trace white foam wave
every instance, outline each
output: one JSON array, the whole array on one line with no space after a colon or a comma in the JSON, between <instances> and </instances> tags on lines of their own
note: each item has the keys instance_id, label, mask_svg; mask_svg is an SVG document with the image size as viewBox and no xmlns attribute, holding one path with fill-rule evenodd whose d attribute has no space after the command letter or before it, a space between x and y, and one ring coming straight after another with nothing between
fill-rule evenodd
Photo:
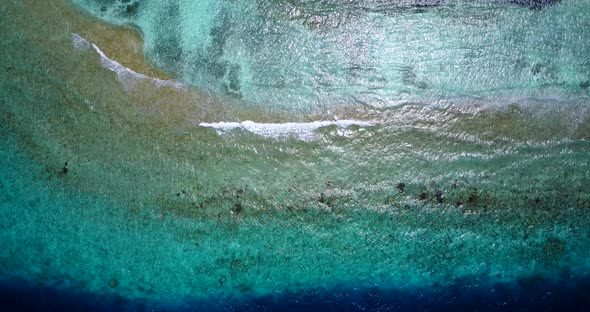
<instances>
[{"instance_id":1,"label":"white foam wave","mask_svg":"<svg viewBox=\"0 0 590 312\"><path fill-rule=\"evenodd\" d=\"M318 121L303 123L287 122L289 123L259 123L247 120L249 121L237 122L200 123L199 126L204 127L213 128L220 134L226 133L235 129L240 129L266 137L271 137L275 138L285 136L294 135L303 140L307 140L313 138L317 129L328 126L335 126L340 129L344 129L353 126L368 127L376 125L367 121L350 120Z\"/></svg>"},{"instance_id":2,"label":"white foam wave","mask_svg":"<svg viewBox=\"0 0 590 312\"><path fill-rule=\"evenodd\" d=\"M86 50L92 48L100 55L101 64L103 67L116 73L120 82L122 83L124 87L128 87L131 82L139 80L147 80L159 87L170 87L183 88L182 84L174 80L164 80L144 75L136 72L109 58L99 47L77 34L72 33L72 42L75 48L79 50Z\"/></svg>"}]
</instances>

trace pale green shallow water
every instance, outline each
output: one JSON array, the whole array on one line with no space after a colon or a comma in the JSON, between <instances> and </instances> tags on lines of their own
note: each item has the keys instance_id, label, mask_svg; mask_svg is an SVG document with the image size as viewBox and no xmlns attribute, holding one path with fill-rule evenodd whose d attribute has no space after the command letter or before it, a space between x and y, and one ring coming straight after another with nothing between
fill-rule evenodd
<instances>
[{"instance_id":1,"label":"pale green shallow water","mask_svg":"<svg viewBox=\"0 0 590 312\"><path fill-rule=\"evenodd\" d=\"M224 134L200 126L165 127L131 108L133 100L111 71L101 68L99 57L93 49L75 49L68 33L47 37L39 23L29 26L39 32L39 42L10 22L9 10L20 7L16 4L2 4L0 55L4 74L0 76L0 210L0 271L3 278L19 276L39 283L91 292L163 300L214 295L238 297L344 286L407 287L421 285L486 284L540 274L552 276L588 274L590 254L590 180L589 105L584 91L570 87L579 77L559 86L562 97L482 104L408 104L388 109L361 111L358 118L372 118L376 126L343 128L321 127L309 141L294 136L267 138L238 129ZM524 15L545 13L523 9ZM435 198L438 191L442 192L442 204Z\"/></svg>"},{"instance_id":2,"label":"pale green shallow water","mask_svg":"<svg viewBox=\"0 0 590 312\"><path fill-rule=\"evenodd\" d=\"M540 9L517 5L518 1L445 0L441 1L297 1L275 0L225 1L220 0L194 1L126 1L74 0L80 5L96 16L113 23L139 27L145 36L147 56L181 80L239 98L246 102L295 109L325 109L344 104L390 107L409 101L427 103L443 102L464 97L486 98L488 103L530 97L562 97L573 94L587 95L590 66L588 59L590 27L588 19L590 8L586 0L570 0Z\"/></svg>"}]
</instances>

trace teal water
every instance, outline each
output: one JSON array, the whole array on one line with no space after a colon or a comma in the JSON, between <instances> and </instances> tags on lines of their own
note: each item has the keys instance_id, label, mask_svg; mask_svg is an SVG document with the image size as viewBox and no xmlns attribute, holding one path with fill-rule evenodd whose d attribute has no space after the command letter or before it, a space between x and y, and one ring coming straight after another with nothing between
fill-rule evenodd
<instances>
[{"instance_id":1,"label":"teal water","mask_svg":"<svg viewBox=\"0 0 590 312\"><path fill-rule=\"evenodd\" d=\"M273 0L231 1L214 0L202 1L115 1L75 0L94 15L116 24L134 25L144 33L147 55L156 63L182 81L240 98L249 103L309 110L327 110L336 105L365 105L373 107L389 107L408 102L426 103L457 101L475 98L485 98L490 102L499 97L504 101L533 97L587 96L590 67L588 60L590 25L587 17L590 9L586 0L550 1L471 1L459 0L437 1L293 1Z\"/></svg>"},{"instance_id":2,"label":"teal water","mask_svg":"<svg viewBox=\"0 0 590 312\"><path fill-rule=\"evenodd\" d=\"M567 296L560 287L583 299L571 308L588 306L588 286L576 288L590 273L590 123L584 57L587 2L572 0L535 8L499 1L488 5L472 2L426 7L373 3L287 2L151 2L99 1L83 3L90 12L117 24L130 23L139 26L146 40L147 56L182 82L252 109L254 104L269 109L256 111L260 120L278 106L297 113L283 119L315 118L298 109L322 109L346 103L352 117L372 123L368 126L322 126L303 136L296 131L267 135L241 128L221 131L198 125L203 121L225 121L223 112L211 120L214 100L193 97L186 123L165 123L175 109L187 112L175 95L192 89L124 84L90 45L72 43L73 22L67 21L62 29L26 10L34 6L25 0L0 3L0 241L0 286L13 283L103 298L120 298L150 307L154 303L184 307L187 302L206 310L256 310L257 299L275 304L274 310L295 306L319 293L319 302L335 302L324 310L334 310L342 300L350 302L346 309L361 310L366 296L393 296L383 310L392 310L402 301L408 311L430 298L438 305L465 301L461 296L477 293L479 299L492 298L486 309L509 310L515 303L548 305ZM344 59L315 51L323 43L328 51L349 54L350 60L360 62L358 80L340 70ZM501 55L525 56L536 51L544 63L538 70L517 67ZM373 36L366 55L339 41L348 32L353 43L371 31L386 37ZM292 31L257 50L238 41L272 40L260 25L267 20L269 30ZM296 6L304 14L327 13L325 23L284 15L286 6ZM281 88L269 87L256 79L274 80L280 74L292 80ZM405 77L394 65L397 53L414 68ZM371 74L392 76L366 94ZM467 41L479 55L454 57ZM143 105L134 88L158 101L155 107ZM238 64L239 92L231 86L232 64ZM546 44L514 44L520 30L523 40L546 40ZM399 22L403 31L395 32L384 23ZM333 79L338 89L313 82ZM190 32L172 31L185 22ZM420 79L431 79L426 88L419 88ZM210 46L218 39L223 54ZM285 38L299 42L289 49ZM432 34L434 43L419 34ZM347 101L358 96L363 104ZM389 44L388 53L376 51ZM224 74L213 76L215 66ZM365 25L364 32L350 30ZM258 127L272 129L260 121Z\"/></svg>"}]
</instances>

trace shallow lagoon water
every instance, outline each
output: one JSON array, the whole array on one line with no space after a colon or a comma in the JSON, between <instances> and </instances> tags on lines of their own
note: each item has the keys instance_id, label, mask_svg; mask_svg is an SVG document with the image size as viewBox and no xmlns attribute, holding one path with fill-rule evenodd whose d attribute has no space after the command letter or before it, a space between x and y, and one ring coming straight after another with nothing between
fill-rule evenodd
<instances>
[{"instance_id":1,"label":"shallow lagoon water","mask_svg":"<svg viewBox=\"0 0 590 312\"><path fill-rule=\"evenodd\" d=\"M145 55L165 73L146 62L134 31L105 24L91 14L120 25L131 21L114 19L117 12L107 6L108 17L55 0L50 2L6 1L1 4L1 124L0 216L2 249L0 255L3 292L24 299L9 302L34 309L34 302L47 302L62 310L69 305L99 309L208 309L213 310L302 309L443 309L460 303L484 309L528 309L588 306L588 259L590 208L589 125L584 49L585 19L562 19L585 11L584 2L570 1L534 8L507 3L494 3L493 12L543 21L562 21L568 44L554 53L538 46L560 74L551 82L521 85L524 71L511 72L499 93L477 87L483 94L425 94L410 89L411 100L395 96L394 87L377 94L391 103L339 103L350 95L327 92L326 102L317 106L296 83L285 87L306 105L274 102L278 95L240 75L241 96L225 91L222 80L211 80L206 73L176 71L187 66L183 61L166 62L151 50L159 37L137 22L146 41ZM453 6L417 7L390 8L400 20L421 19L425 22L444 11L464 16L490 8L466 8L467 14ZM298 131L272 131L273 125L289 122L306 128L303 138ZM477 74L480 82L493 78L504 63L491 63L492 67ZM198 125L237 121L244 126L221 130ZM363 86L341 75L352 96ZM302 32L330 33L298 20ZM517 54L529 48L498 45ZM356 120L356 124L341 126L334 118ZM148 77L178 82L163 85ZM123 4L116 1L102 1L119 9ZM235 10L255 4L241 1ZM251 124L264 132L247 131ZM321 127L305 127L320 121ZM280 23L290 21L281 15Z\"/></svg>"},{"instance_id":2,"label":"shallow lagoon water","mask_svg":"<svg viewBox=\"0 0 590 312\"><path fill-rule=\"evenodd\" d=\"M427 1L223 1L219 0L199 1L111 1L75 0L93 14L113 23L137 26L145 34L147 55L157 64L179 79L241 99L245 102L295 109L328 109L336 105L365 105L373 107L389 107L409 102L435 103L463 97L483 97L491 103L495 96L525 97L585 93L590 67L587 59L589 26L587 17L589 10L586 1L522 1L475 1L471 0Z\"/></svg>"}]
</instances>

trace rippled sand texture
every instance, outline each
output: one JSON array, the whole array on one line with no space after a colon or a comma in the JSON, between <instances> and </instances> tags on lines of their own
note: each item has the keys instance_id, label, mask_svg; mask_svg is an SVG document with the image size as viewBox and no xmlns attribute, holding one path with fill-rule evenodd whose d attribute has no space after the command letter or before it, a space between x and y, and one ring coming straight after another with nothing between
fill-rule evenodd
<instances>
[{"instance_id":1,"label":"rippled sand texture","mask_svg":"<svg viewBox=\"0 0 590 312\"><path fill-rule=\"evenodd\" d=\"M304 140L291 134L268 137L240 129L219 132L198 125L202 122L253 120L258 123L316 120L315 114L296 115L277 109L241 105L238 101L187 86L158 86L148 79L121 81L115 72L106 67L97 50L73 42L73 33L96 45L107 57L145 76L170 79L143 59L141 39L135 30L105 25L58 0L0 2L0 242L0 272L3 279L23 279L54 287L162 301L184 298L240 297L349 286L403 287L417 285L485 284L500 281L524 280L539 275L557 279L587 274L590 256L590 167L590 123L587 98L483 104L407 105L386 109L345 107L338 115L362 120L373 125L342 127L326 125Z\"/></svg>"}]
</instances>

